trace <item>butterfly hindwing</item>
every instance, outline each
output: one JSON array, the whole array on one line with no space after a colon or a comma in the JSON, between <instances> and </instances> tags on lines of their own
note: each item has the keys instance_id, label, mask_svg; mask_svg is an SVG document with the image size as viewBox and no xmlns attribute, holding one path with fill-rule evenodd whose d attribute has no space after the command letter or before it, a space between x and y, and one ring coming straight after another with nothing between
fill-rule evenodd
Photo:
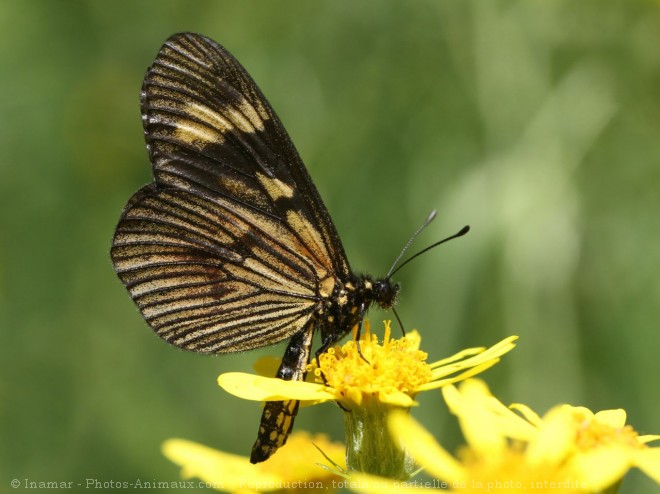
<instances>
[{"instance_id":1,"label":"butterfly hindwing","mask_svg":"<svg viewBox=\"0 0 660 494\"><path fill-rule=\"evenodd\" d=\"M311 317L315 302L314 269L309 261L290 247L295 238L285 225L250 210L241 210L229 202L209 199L181 190L148 185L139 191L129 203L120 220L113 243L112 256L116 270L149 324L159 336L179 347L201 352L232 352L268 345L284 339L301 330Z\"/></svg>"}]
</instances>

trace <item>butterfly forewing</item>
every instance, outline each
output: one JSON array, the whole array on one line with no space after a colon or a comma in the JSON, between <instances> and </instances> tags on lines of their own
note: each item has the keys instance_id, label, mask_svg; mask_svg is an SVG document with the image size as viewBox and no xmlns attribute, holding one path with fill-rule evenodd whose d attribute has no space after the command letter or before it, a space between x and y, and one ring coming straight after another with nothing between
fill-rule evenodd
<instances>
[{"instance_id":1,"label":"butterfly forewing","mask_svg":"<svg viewBox=\"0 0 660 494\"><path fill-rule=\"evenodd\" d=\"M173 36L165 44L147 73L142 90L142 108L144 128L156 182L210 196L219 195L230 199L236 203L280 219L294 231L309 256L329 273L345 276L351 272L343 248L327 211L297 152L278 118L252 79L236 60L217 43L199 35L187 33Z\"/></svg>"}]
</instances>

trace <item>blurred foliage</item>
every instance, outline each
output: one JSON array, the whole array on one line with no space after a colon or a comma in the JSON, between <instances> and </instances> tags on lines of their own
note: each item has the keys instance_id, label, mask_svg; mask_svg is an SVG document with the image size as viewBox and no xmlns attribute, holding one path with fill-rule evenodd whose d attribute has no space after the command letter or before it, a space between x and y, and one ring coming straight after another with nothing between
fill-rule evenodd
<instances>
[{"instance_id":1,"label":"blurred foliage","mask_svg":"<svg viewBox=\"0 0 660 494\"><path fill-rule=\"evenodd\" d=\"M485 377L504 401L522 401L541 411L561 401L598 409L624 407L638 431L659 434L660 316L660 3L641 1L570 0L545 2L460 0L296 2L292 1L93 1L5 0L0 11L0 331L0 424L0 490L13 478L39 480L175 480L179 472L160 455L159 445L166 437L183 437L246 455L258 431L259 407L224 394L214 382L221 371L247 370L259 354L281 354L282 348L216 358L189 354L165 345L148 330L111 268L108 252L113 229L124 203L150 176L140 125L139 92L144 72L165 39L174 32L194 30L223 43L249 70L285 123L332 214L354 269L383 275L411 233L434 207L440 216L415 244L417 249L470 223L472 233L416 260L397 275L403 286L399 311L406 325L421 330L424 347L434 360L466 346L491 344L509 333L522 335L519 347ZM296 426L341 437L340 411L329 405L301 412ZM437 393L425 398L414 414L444 440L453 426ZM652 483L634 474L624 484L623 493L650 492Z\"/></svg>"}]
</instances>

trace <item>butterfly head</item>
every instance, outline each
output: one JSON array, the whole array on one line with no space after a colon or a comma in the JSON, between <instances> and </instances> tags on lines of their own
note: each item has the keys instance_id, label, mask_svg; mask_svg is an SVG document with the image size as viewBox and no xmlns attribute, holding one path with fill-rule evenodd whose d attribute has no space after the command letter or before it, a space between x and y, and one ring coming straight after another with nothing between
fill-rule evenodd
<instances>
[{"instance_id":1,"label":"butterfly head","mask_svg":"<svg viewBox=\"0 0 660 494\"><path fill-rule=\"evenodd\" d=\"M373 281L373 289L374 299L382 309L390 309L395 305L398 294L399 293L400 285L391 281L388 277Z\"/></svg>"}]
</instances>

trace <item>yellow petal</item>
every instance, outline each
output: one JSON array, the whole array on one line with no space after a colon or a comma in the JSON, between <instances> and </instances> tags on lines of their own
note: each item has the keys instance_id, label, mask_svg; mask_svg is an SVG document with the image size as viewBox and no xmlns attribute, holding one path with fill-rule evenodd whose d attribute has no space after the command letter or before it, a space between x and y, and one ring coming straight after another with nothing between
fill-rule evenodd
<instances>
[{"instance_id":1,"label":"yellow petal","mask_svg":"<svg viewBox=\"0 0 660 494\"><path fill-rule=\"evenodd\" d=\"M331 442L328 437L322 434L312 435L304 430L291 433L286 444L272 457L267 461L261 464L264 470L279 477L283 480L291 482L300 481L323 481L330 483L336 475L327 464L328 462L324 455L340 468L345 468L345 455L346 449L343 444ZM323 469L320 464L327 466Z\"/></svg>"},{"instance_id":2,"label":"yellow petal","mask_svg":"<svg viewBox=\"0 0 660 494\"><path fill-rule=\"evenodd\" d=\"M485 349L485 347L477 347L465 349L449 357L440 360L433 363L429 364L431 368L435 368L447 365L464 359L467 357L473 356L482 353Z\"/></svg>"},{"instance_id":3,"label":"yellow petal","mask_svg":"<svg viewBox=\"0 0 660 494\"><path fill-rule=\"evenodd\" d=\"M575 426L570 408L560 405L547 412L539 428L537 437L529 443L526 454L529 460L530 464L535 465L546 464L557 465L563 462L574 446L575 431L574 426Z\"/></svg>"},{"instance_id":4,"label":"yellow petal","mask_svg":"<svg viewBox=\"0 0 660 494\"><path fill-rule=\"evenodd\" d=\"M540 416L530 408L523 404L519 404L511 404L510 407L511 409L516 410L521 413L526 420L531 424L535 426L540 426L542 420Z\"/></svg>"},{"instance_id":5,"label":"yellow petal","mask_svg":"<svg viewBox=\"0 0 660 494\"><path fill-rule=\"evenodd\" d=\"M421 336L417 330L413 329L405 334L405 338L409 345L410 350L418 350L420 346L421 342Z\"/></svg>"},{"instance_id":6,"label":"yellow petal","mask_svg":"<svg viewBox=\"0 0 660 494\"><path fill-rule=\"evenodd\" d=\"M459 364L454 364L438 369L434 369L432 373L432 381L422 385L417 388L420 391L429 389L433 389L445 386L454 383L459 382L479 374L483 372L494 365L499 362L499 358L497 358L478 364L467 366L463 366ZM441 380L439 378L455 373L464 368L468 369L463 372L452 377Z\"/></svg>"},{"instance_id":7,"label":"yellow petal","mask_svg":"<svg viewBox=\"0 0 660 494\"><path fill-rule=\"evenodd\" d=\"M405 408L409 408L418 404L418 403L413 400L410 395L404 392L396 390L386 392L381 390L378 394L379 400L383 403L390 405L399 406Z\"/></svg>"},{"instance_id":8,"label":"yellow petal","mask_svg":"<svg viewBox=\"0 0 660 494\"><path fill-rule=\"evenodd\" d=\"M430 364L430 367L434 369L446 366L454 366L458 369L470 367L478 364L484 361L496 358L505 354L515 347L515 342L519 337L514 335L506 338L489 348L480 347L465 349L458 353L452 356Z\"/></svg>"},{"instance_id":9,"label":"yellow petal","mask_svg":"<svg viewBox=\"0 0 660 494\"><path fill-rule=\"evenodd\" d=\"M212 483L220 490L231 492L246 487L247 483L262 483L266 485L276 485L279 477L264 472L249 462L248 458L219 451L194 442L181 439L169 439L162 444L162 452L168 459L182 467L181 476L185 478L197 477L206 482Z\"/></svg>"},{"instance_id":10,"label":"yellow petal","mask_svg":"<svg viewBox=\"0 0 660 494\"><path fill-rule=\"evenodd\" d=\"M538 432L536 427L495 398L493 396L488 402L489 408L496 418L497 427L505 437L521 441L531 441L537 436Z\"/></svg>"},{"instance_id":11,"label":"yellow petal","mask_svg":"<svg viewBox=\"0 0 660 494\"><path fill-rule=\"evenodd\" d=\"M642 435L637 438L640 444L646 444L653 441L660 440L660 435Z\"/></svg>"},{"instance_id":12,"label":"yellow petal","mask_svg":"<svg viewBox=\"0 0 660 494\"><path fill-rule=\"evenodd\" d=\"M512 350L516 345L516 341L520 338L516 335L512 335L502 340L486 350L484 353L487 358L500 357Z\"/></svg>"},{"instance_id":13,"label":"yellow petal","mask_svg":"<svg viewBox=\"0 0 660 494\"><path fill-rule=\"evenodd\" d=\"M458 417L463 434L469 446L481 455L487 457L500 454L506 447L506 439L497 426L497 419L488 408L488 403L492 396L484 382L477 379L470 379L462 382L458 391L453 386L443 388L443 395L452 413Z\"/></svg>"},{"instance_id":14,"label":"yellow petal","mask_svg":"<svg viewBox=\"0 0 660 494\"><path fill-rule=\"evenodd\" d=\"M643 472L650 477L657 483L660 484L660 448L644 448L646 449L639 450L634 453L632 463Z\"/></svg>"},{"instance_id":15,"label":"yellow petal","mask_svg":"<svg viewBox=\"0 0 660 494\"><path fill-rule=\"evenodd\" d=\"M575 456L572 462L574 470L580 479L587 482L590 490L594 492L598 492L603 490L620 480L624 476L631 466L631 457L629 448L622 447L617 445L612 447L603 447L586 452Z\"/></svg>"},{"instance_id":16,"label":"yellow petal","mask_svg":"<svg viewBox=\"0 0 660 494\"><path fill-rule=\"evenodd\" d=\"M456 415L460 412L462 404L462 399L461 395L457 387L453 385L449 385L442 388L442 394L445 402L449 409L452 414Z\"/></svg>"},{"instance_id":17,"label":"yellow petal","mask_svg":"<svg viewBox=\"0 0 660 494\"><path fill-rule=\"evenodd\" d=\"M452 374L461 370L484 366L486 366L478 371L482 371L498 362L500 357L514 348L517 336L511 336L492 346L470 357L458 361L455 356L444 360L445 364L441 365L437 362L430 365L433 369L433 379L435 380ZM462 351L461 354L471 353L477 349L470 349ZM479 372L475 372L470 375L474 375Z\"/></svg>"},{"instance_id":18,"label":"yellow petal","mask_svg":"<svg viewBox=\"0 0 660 494\"><path fill-rule=\"evenodd\" d=\"M602 424L610 426L614 428L621 428L625 426L626 422L626 411L622 409L613 409L611 410L605 410L597 412L594 416L597 421Z\"/></svg>"},{"instance_id":19,"label":"yellow petal","mask_svg":"<svg viewBox=\"0 0 660 494\"><path fill-rule=\"evenodd\" d=\"M274 401L294 399L321 402L335 399L335 396L327 391L325 386L319 384L297 381L287 381L276 378L268 378L245 373L231 372L222 374L218 378L218 384L226 391L240 398L257 401Z\"/></svg>"},{"instance_id":20,"label":"yellow petal","mask_svg":"<svg viewBox=\"0 0 660 494\"><path fill-rule=\"evenodd\" d=\"M573 406L565 404L561 406L568 413L576 420L583 422L588 422L594 420L594 413L589 409L585 407L579 406Z\"/></svg>"},{"instance_id":21,"label":"yellow petal","mask_svg":"<svg viewBox=\"0 0 660 494\"><path fill-rule=\"evenodd\" d=\"M450 482L467 480L467 471L443 448L437 442L434 437L417 422L405 412L395 411L390 416L388 421L390 432L402 442L420 466L424 467L428 473L439 479Z\"/></svg>"},{"instance_id":22,"label":"yellow petal","mask_svg":"<svg viewBox=\"0 0 660 494\"><path fill-rule=\"evenodd\" d=\"M344 391L344 394L340 400L341 401L349 405L349 408L353 404L356 406L362 406L364 396L360 388L349 388Z\"/></svg>"},{"instance_id":23,"label":"yellow petal","mask_svg":"<svg viewBox=\"0 0 660 494\"><path fill-rule=\"evenodd\" d=\"M498 439L490 438L497 444L502 444L503 438L499 436L528 442L537 436L537 430L534 426L507 407L492 395L484 382L478 379L469 379L460 385L460 393L454 386L443 387L443 396L453 414L458 415L465 415L467 409L471 406L489 415L487 419L475 419L476 423L480 420L487 420ZM468 395L472 395L472 406L466 400Z\"/></svg>"}]
</instances>

